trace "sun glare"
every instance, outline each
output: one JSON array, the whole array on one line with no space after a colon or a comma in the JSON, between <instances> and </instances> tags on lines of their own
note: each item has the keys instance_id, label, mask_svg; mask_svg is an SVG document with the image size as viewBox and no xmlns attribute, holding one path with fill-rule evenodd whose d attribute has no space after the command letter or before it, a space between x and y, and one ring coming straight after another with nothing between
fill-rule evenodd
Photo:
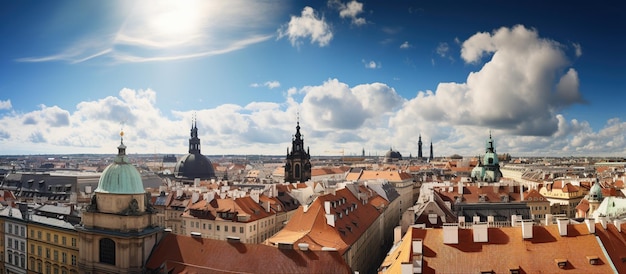
<instances>
[{"instance_id":1,"label":"sun glare","mask_svg":"<svg viewBox=\"0 0 626 274\"><path fill-rule=\"evenodd\" d=\"M159 2L158 12L148 18L148 22L155 34L159 34L162 39L177 38L192 36L196 35L200 30L202 20L202 13L203 9L198 7L202 4L195 1L168 1L164 2Z\"/></svg>"}]
</instances>

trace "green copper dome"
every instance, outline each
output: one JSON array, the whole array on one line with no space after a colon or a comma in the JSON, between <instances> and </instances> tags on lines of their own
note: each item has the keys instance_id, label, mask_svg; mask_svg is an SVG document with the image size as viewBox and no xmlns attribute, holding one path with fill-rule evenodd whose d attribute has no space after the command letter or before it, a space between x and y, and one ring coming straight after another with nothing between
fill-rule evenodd
<instances>
[{"instance_id":1,"label":"green copper dome","mask_svg":"<svg viewBox=\"0 0 626 274\"><path fill-rule=\"evenodd\" d=\"M126 146L124 145L122 139L120 146L118 146L118 154L113 163L104 170L99 180L98 186L95 191L97 193L126 194L141 194L145 193L141 176L137 169L130 163L125 153Z\"/></svg>"}]
</instances>

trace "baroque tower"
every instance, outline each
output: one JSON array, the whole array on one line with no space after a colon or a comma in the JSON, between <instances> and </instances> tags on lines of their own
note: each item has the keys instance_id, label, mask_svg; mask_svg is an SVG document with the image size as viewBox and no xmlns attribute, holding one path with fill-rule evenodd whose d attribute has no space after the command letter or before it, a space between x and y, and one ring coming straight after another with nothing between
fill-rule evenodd
<instances>
[{"instance_id":1,"label":"baroque tower","mask_svg":"<svg viewBox=\"0 0 626 274\"><path fill-rule=\"evenodd\" d=\"M90 203L83 212L81 225L77 227L80 253L78 259L78 266L81 273L142 273L145 263L154 247L162 237L163 228L158 226L156 220L156 212L150 203L150 194L145 191L140 173L130 162L125 152L126 148L123 142L123 132L120 132L121 140L115 160L102 173Z\"/></svg>"},{"instance_id":2,"label":"baroque tower","mask_svg":"<svg viewBox=\"0 0 626 274\"><path fill-rule=\"evenodd\" d=\"M433 145L431 140L430 147L430 151L429 160L433 160L434 158Z\"/></svg>"},{"instance_id":3,"label":"baroque tower","mask_svg":"<svg viewBox=\"0 0 626 274\"><path fill-rule=\"evenodd\" d=\"M296 128L296 133L292 139L292 146L291 153L287 147L287 153L285 167L285 182L293 183L298 182L303 182L307 181L311 179L311 167L309 149L310 148L304 149L303 139L300 132L299 119Z\"/></svg>"}]
</instances>

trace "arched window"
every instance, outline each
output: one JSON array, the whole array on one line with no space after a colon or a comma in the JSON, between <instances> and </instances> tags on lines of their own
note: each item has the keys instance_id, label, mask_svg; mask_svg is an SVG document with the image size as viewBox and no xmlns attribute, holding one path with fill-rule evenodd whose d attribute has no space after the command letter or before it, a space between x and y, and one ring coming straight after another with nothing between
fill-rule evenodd
<instances>
[{"instance_id":1,"label":"arched window","mask_svg":"<svg viewBox=\"0 0 626 274\"><path fill-rule=\"evenodd\" d=\"M295 170L294 177L297 178L301 178L300 164L295 164Z\"/></svg>"},{"instance_id":2,"label":"arched window","mask_svg":"<svg viewBox=\"0 0 626 274\"><path fill-rule=\"evenodd\" d=\"M100 263L110 264L111 265L115 265L116 252L115 243L114 241L108 238L103 238L99 240L99 259Z\"/></svg>"}]
</instances>

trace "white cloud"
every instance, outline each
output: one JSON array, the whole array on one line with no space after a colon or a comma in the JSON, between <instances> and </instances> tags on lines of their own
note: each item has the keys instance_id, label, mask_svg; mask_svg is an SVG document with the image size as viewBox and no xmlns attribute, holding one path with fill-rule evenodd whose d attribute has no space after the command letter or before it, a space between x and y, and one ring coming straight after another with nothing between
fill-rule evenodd
<instances>
[{"instance_id":1,"label":"white cloud","mask_svg":"<svg viewBox=\"0 0 626 274\"><path fill-rule=\"evenodd\" d=\"M408 41L406 41L400 45L400 48L403 49L407 49L412 47L411 43L410 45Z\"/></svg>"},{"instance_id":2,"label":"white cloud","mask_svg":"<svg viewBox=\"0 0 626 274\"><path fill-rule=\"evenodd\" d=\"M330 42L333 36L333 34L330 26L323 17L319 17L313 8L307 6L302 11L300 17L296 16L292 16L289 22L278 30L278 40L287 36L293 46L300 46L302 42L301 43L300 39L310 38L311 43L316 43L321 47L327 46Z\"/></svg>"},{"instance_id":3,"label":"white cloud","mask_svg":"<svg viewBox=\"0 0 626 274\"><path fill-rule=\"evenodd\" d=\"M362 60L362 62L365 66L365 68L372 69L378 69L382 67L382 66L378 61L378 63L374 61L370 61Z\"/></svg>"},{"instance_id":4,"label":"white cloud","mask_svg":"<svg viewBox=\"0 0 626 274\"><path fill-rule=\"evenodd\" d=\"M9 99L5 101L1 100L0 101L0 110L4 110L2 109L8 110L12 108L11 100Z\"/></svg>"},{"instance_id":5,"label":"white cloud","mask_svg":"<svg viewBox=\"0 0 626 274\"><path fill-rule=\"evenodd\" d=\"M264 86L270 89L272 89L280 87L280 82L278 81L268 81L262 84L256 83L254 83L250 84L250 87L257 88Z\"/></svg>"},{"instance_id":6,"label":"white cloud","mask_svg":"<svg viewBox=\"0 0 626 274\"><path fill-rule=\"evenodd\" d=\"M264 84L264 85L271 89L280 87L280 82L276 81L269 81Z\"/></svg>"},{"instance_id":7,"label":"white cloud","mask_svg":"<svg viewBox=\"0 0 626 274\"><path fill-rule=\"evenodd\" d=\"M366 24L368 22L363 18L357 16L363 12L363 3L358 2L353 0L345 4L340 1L336 0L332 0L328 2L328 5L336 8L339 10L339 14L341 18L347 18L351 19L351 24L359 26Z\"/></svg>"},{"instance_id":8,"label":"white cloud","mask_svg":"<svg viewBox=\"0 0 626 274\"><path fill-rule=\"evenodd\" d=\"M575 50L575 53L576 57L580 57L582 54L582 48L580 44L578 43L572 43L573 46Z\"/></svg>"}]
</instances>

